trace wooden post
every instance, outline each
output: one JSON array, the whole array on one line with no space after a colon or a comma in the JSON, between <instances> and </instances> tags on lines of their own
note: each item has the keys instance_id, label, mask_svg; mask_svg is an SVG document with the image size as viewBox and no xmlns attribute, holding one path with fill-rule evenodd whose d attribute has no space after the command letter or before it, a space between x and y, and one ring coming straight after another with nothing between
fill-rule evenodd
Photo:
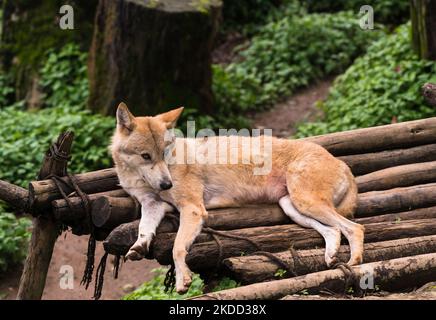
<instances>
[{"instance_id":1,"label":"wooden post","mask_svg":"<svg viewBox=\"0 0 436 320\"><path fill-rule=\"evenodd\" d=\"M52 255L53 250L59 231L59 226L50 214L43 214L35 213L33 220L33 227L30 245L23 272L21 278L17 299L22 300L40 300L44 290L47 274ZM67 164L74 135L72 132L67 132L60 135L56 143L47 152L37 179L44 179L51 175L65 176L67 169ZM53 154L55 149L57 149L57 155Z\"/></svg>"}]
</instances>

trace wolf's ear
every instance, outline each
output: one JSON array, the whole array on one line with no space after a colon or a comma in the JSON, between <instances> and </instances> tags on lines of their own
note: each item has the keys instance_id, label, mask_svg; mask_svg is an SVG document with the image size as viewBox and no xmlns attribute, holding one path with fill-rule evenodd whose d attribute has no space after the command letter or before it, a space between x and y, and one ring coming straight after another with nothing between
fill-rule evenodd
<instances>
[{"instance_id":1,"label":"wolf's ear","mask_svg":"<svg viewBox=\"0 0 436 320\"><path fill-rule=\"evenodd\" d=\"M180 107L176 109L174 109L172 110L162 114L157 115L156 118L164 122L167 128L167 129L171 129L175 127L177 121L184 109L184 107Z\"/></svg>"},{"instance_id":2,"label":"wolf's ear","mask_svg":"<svg viewBox=\"0 0 436 320\"><path fill-rule=\"evenodd\" d=\"M134 125L133 121L134 117L130 112L126 104L122 102L118 105L117 112L116 111L117 124L121 127L127 129L128 131L132 131L134 127Z\"/></svg>"}]
</instances>

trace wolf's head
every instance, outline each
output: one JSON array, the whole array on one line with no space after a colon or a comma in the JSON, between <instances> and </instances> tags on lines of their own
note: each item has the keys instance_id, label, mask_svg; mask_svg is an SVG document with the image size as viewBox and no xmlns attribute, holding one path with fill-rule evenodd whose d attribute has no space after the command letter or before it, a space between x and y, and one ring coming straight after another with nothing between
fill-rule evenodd
<instances>
[{"instance_id":1,"label":"wolf's head","mask_svg":"<svg viewBox=\"0 0 436 320\"><path fill-rule=\"evenodd\" d=\"M165 150L172 141L168 137L168 130L174 128L177 120L183 111L183 107L178 108L162 114L153 117L149 116L145 117L133 117L125 103L120 103L116 113L117 125L110 149L114 160L117 165L135 171L147 183L156 191L169 190L172 186L172 179L165 159Z\"/></svg>"}]
</instances>

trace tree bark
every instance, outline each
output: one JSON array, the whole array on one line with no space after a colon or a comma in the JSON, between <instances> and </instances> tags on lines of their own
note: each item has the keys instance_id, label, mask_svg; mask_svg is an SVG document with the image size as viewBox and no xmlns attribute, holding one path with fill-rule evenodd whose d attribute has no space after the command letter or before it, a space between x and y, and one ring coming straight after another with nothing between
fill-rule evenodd
<instances>
[{"instance_id":1,"label":"tree bark","mask_svg":"<svg viewBox=\"0 0 436 320\"><path fill-rule=\"evenodd\" d=\"M394 167L389 168L373 172L356 178L356 182L358 186L358 190L362 193L372 191L386 190L401 187L405 187L433 182L436 181L436 161L433 162L417 163Z\"/></svg>"},{"instance_id":2,"label":"tree bark","mask_svg":"<svg viewBox=\"0 0 436 320\"><path fill-rule=\"evenodd\" d=\"M436 143L436 118L427 118L429 119L418 120L394 124L335 133L312 137L302 139L313 142L318 144L330 151L333 155L338 156L358 154L402 148L415 147L419 145Z\"/></svg>"},{"instance_id":3,"label":"tree bark","mask_svg":"<svg viewBox=\"0 0 436 320\"><path fill-rule=\"evenodd\" d=\"M49 215L41 215L33 217L33 226L28 255L26 260L21 278L17 299L22 300L40 300L44 290L47 273L56 239L59 233L59 224ZM58 137L56 144L58 150L64 156L63 159L54 156L49 149L46 154L38 178L42 179L52 174L59 175L66 175L67 159L70 153L72 142L74 136L72 132L66 132Z\"/></svg>"},{"instance_id":4,"label":"tree bark","mask_svg":"<svg viewBox=\"0 0 436 320\"><path fill-rule=\"evenodd\" d=\"M339 269L333 269L309 274L293 278L253 284L245 286L207 294L192 298L192 300L263 300L278 299L287 295L299 293L303 290L308 290L309 293L317 293L323 290L340 291L344 292L346 281L346 277L343 271ZM418 286L433 280L436 272L436 253L425 254L383 261L364 264L351 268L359 278L366 277L370 271L374 280L374 284L380 287L384 290L396 290Z\"/></svg>"},{"instance_id":5,"label":"tree bark","mask_svg":"<svg viewBox=\"0 0 436 320\"><path fill-rule=\"evenodd\" d=\"M413 44L415 51L421 59L436 60L436 0L411 0L411 9L412 31Z\"/></svg>"},{"instance_id":6,"label":"tree bark","mask_svg":"<svg viewBox=\"0 0 436 320\"><path fill-rule=\"evenodd\" d=\"M364 263L393 259L416 255L436 252L436 235L420 237L400 239L373 243L366 243L364 246ZM246 284L274 280L278 279L276 272L281 268L267 257L262 255L254 255L250 256L232 257L223 261L226 273L239 282ZM298 275L300 275L327 270L324 257L325 249L298 250L296 257L289 251L280 252L275 254L278 258L292 266L293 271ZM342 245L339 250L337 258L341 261L347 261L349 258L349 245ZM293 276L287 272L281 277L288 278Z\"/></svg>"},{"instance_id":7,"label":"tree bark","mask_svg":"<svg viewBox=\"0 0 436 320\"><path fill-rule=\"evenodd\" d=\"M206 1L178 0L143 1L125 0L100 0L96 15L94 35L91 48L89 63L90 91L89 107L93 110L108 115L114 115L118 104L122 101L126 102L132 112L138 115L153 115L169 108L183 105L204 114L213 113L213 99L211 87L211 52L221 13L221 2L217 0Z\"/></svg>"}]
</instances>

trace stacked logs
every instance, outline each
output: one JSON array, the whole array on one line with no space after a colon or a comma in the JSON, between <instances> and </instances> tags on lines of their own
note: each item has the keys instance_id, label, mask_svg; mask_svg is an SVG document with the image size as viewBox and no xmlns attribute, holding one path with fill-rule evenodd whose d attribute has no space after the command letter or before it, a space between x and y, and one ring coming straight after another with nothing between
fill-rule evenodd
<instances>
[{"instance_id":1,"label":"stacked logs","mask_svg":"<svg viewBox=\"0 0 436 320\"><path fill-rule=\"evenodd\" d=\"M394 271L405 262L396 260L411 256L421 257L416 266L402 276L422 275L422 279L432 280L429 271L435 269L435 257L428 254L436 252L436 118L421 120L319 136L305 139L323 146L336 156L348 164L355 175L359 190L358 205L354 221L365 225L365 261L375 268L388 270L380 279L392 272L399 279L400 275ZM341 270L327 270L323 259L324 245L322 237L315 230L305 229L292 223L277 205L264 205L210 210L206 227L219 231L220 247L209 232L204 232L199 235L188 254L187 263L193 271L205 273L219 265L221 272L225 272L244 284L281 281L277 287L286 287L290 283L297 283L294 288L301 288L301 278L275 280L278 276L286 278L295 273L304 278L306 274L321 287L325 279L335 279L331 282L342 282ZM75 175L77 184L83 192L87 193L91 204L92 223L107 252L116 255L125 255L137 237L140 212L140 206L121 189L114 168ZM73 233L81 235L90 233L89 219L80 197L76 194L67 177L62 177L63 192L68 195L68 200L63 198L61 192L52 179L31 182L28 191L0 180L0 198L20 208L26 208L42 214L50 211L55 219L72 228ZM148 258L153 258L163 265L172 264L172 247L178 226L172 215L163 220L152 243ZM272 252L289 266L292 272L278 272L280 267L264 255L254 254L260 249L244 239L255 241L262 251ZM345 241L340 251L340 260L347 261L348 247ZM232 297L247 298L242 288L242 293L233 293L212 298ZM268 296L275 298L290 294L292 289Z\"/></svg>"}]
</instances>

